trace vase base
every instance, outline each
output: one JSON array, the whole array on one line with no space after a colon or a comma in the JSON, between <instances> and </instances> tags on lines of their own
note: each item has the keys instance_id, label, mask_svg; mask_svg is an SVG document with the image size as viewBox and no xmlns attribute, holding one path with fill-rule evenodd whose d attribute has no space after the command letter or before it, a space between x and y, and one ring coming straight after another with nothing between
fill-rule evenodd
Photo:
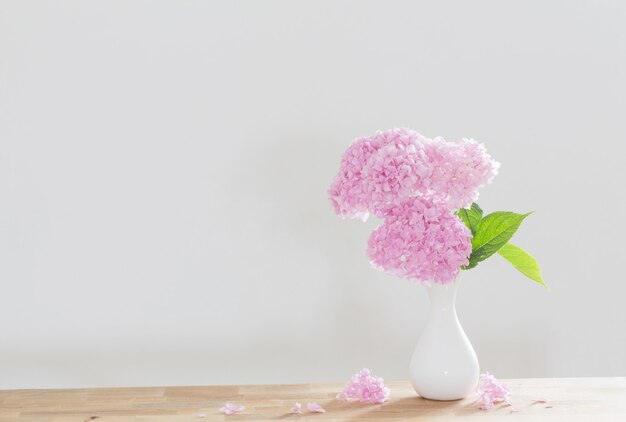
<instances>
[{"instance_id":1,"label":"vase base","mask_svg":"<svg viewBox=\"0 0 626 422\"><path fill-rule=\"evenodd\" d=\"M434 401L444 402L451 401L457 401L462 400L466 397L450 398L440 398L426 397L421 395L417 395L421 398L425 400Z\"/></svg>"},{"instance_id":2,"label":"vase base","mask_svg":"<svg viewBox=\"0 0 626 422\"><path fill-rule=\"evenodd\" d=\"M470 382L462 386L452 386L447 383L442 383L438 386L434 383L431 382L428 386L423 384L417 387L413 384L414 390L418 396L426 400L435 401L455 401L462 400L473 395L474 390L475 392L476 383Z\"/></svg>"}]
</instances>

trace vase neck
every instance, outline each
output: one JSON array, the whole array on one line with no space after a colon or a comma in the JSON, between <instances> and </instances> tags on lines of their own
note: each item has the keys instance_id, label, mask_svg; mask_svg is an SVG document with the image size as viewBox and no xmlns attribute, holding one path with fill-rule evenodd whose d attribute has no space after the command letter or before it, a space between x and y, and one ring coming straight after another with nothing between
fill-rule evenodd
<instances>
[{"instance_id":1,"label":"vase neck","mask_svg":"<svg viewBox=\"0 0 626 422\"><path fill-rule=\"evenodd\" d=\"M435 283L432 283L427 289L431 306L431 310L436 311L446 310L447 309L454 310L455 306L455 302L458 285L458 279L450 283L444 285Z\"/></svg>"}]
</instances>

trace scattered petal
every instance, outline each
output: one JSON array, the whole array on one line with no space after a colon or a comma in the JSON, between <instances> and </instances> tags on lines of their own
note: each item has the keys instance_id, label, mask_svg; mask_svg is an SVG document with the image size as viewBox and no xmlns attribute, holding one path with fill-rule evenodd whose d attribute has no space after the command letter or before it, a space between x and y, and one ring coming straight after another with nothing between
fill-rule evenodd
<instances>
[{"instance_id":1,"label":"scattered petal","mask_svg":"<svg viewBox=\"0 0 626 422\"><path fill-rule=\"evenodd\" d=\"M537 398L533 400L533 403L546 403L548 402L547 399L546 399L542 397L538 398Z\"/></svg>"},{"instance_id":2,"label":"scattered petal","mask_svg":"<svg viewBox=\"0 0 626 422\"><path fill-rule=\"evenodd\" d=\"M307 404L307 406L308 410L313 413L324 413L326 412L324 408L318 404L316 403L311 402Z\"/></svg>"},{"instance_id":3,"label":"scattered petal","mask_svg":"<svg viewBox=\"0 0 626 422\"><path fill-rule=\"evenodd\" d=\"M290 409L290 413L295 414L300 414L302 413L301 408L302 407L301 403L297 402L296 402L292 408Z\"/></svg>"},{"instance_id":4,"label":"scattered petal","mask_svg":"<svg viewBox=\"0 0 626 422\"><path fill-rule=\"evenodd\" d=\"M510 393L506 385L500 382L493 376L488 373L480 375L480 381L477 390L477 400L480 404L480 409L485 410L493 408L496 404L501 403L511 404L510 399Z\"/></svg>"},{"instance_id":5,"label":"scattered petal","mask_svg":"<svg viewBox=\"0 0 626 422\"><path fill-rule=\"evenodd\" d=\"M198 418L202 418L206 417L206 414L202 413L198 414L195 416Z\"/></svg>"},{"instance_id":6,"label":"scattered petal","mask_svg":"<svg viewBox=\"0 0 626 422\"><path fill-rule=\"evenodd\" d=\"M365 368L358 373L352 376L350 380L346 385L343 391L338 394L337 398L342 400L357 399L362 402L373 403L382 403L389 399L390 394L390 390L385 386L383 378L374 376L372 375L370 370Z\"/></svg>"},{"instance_id":7,"label":"scattered petal","mask_svg":"<svg viewBox=\"0 0 626 422\"><path fill-rule=\"evenodd\" d=\"M240 405L236 405L231 403L226 403L224 406L219 409L220 411L221 412L227 415L231 415L236 413L241 412L245 409L245 407Z\"/></svg>"}]
</instances>

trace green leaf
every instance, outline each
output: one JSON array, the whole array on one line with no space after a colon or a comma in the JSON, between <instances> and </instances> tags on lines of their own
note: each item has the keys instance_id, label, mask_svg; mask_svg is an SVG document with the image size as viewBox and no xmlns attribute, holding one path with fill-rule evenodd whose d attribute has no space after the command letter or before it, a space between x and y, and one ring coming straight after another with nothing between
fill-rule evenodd
<instances>
[{"instance_id":1,"label":"green leaf","mask_svg":"<svg viewBox=\"0 0 626 422\"><path fill-rule=\"evenodd\" d=\"M463 269L469 269L475 267L480 262L486 259L495 253L508 242L519 227L522 222L530 213L524 214L520 214L512 212L498 211L485 216L480 222L475 235L472 240L472 252L469 259L469 264Z\"/></svg>"},{"instance_id":2,"label":"green leaf","mask_svg":"<svg viewBox=\"0 0 626 422\"><path fill-rule=\"evenodd\" d=\"M540 268L538 263L534 257L524 250L514 245L507 243L498 250L499 254L508 261L518 270L532 280L546 287L547 287L543 280Z\"/></svg>"},{"instance_id":3,"label":"green leaf","mask_svg":"<svg viewBox=\"0 0 626 422\"><path fill-rule=\"evenodd\" d=\"M456 214L464 223L470 230L473 236L475 235L476 231L481 220L483 215L483 210L476 203L472 203L469 209L461 208Z\"/></svg>"}]
</instances>

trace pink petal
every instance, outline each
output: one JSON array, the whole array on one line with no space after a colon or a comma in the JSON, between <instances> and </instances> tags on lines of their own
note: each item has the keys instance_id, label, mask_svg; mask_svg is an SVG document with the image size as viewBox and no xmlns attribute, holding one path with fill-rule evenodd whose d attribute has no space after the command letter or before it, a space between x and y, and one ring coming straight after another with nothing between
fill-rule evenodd
<instances>
[{"instance_id":1,"label":"pink petal","mask_svg":"<svg viewBox=\"0 0 626 422\"><path fill-rule=\"evenodd\" d=\"M324 408L322 408L319 404L310 402L307 405L308 410L313 413L324 413L326 412Z\"/></svg>"},{"instance_id":2,"label":"pink petal","mask_svg":"<svg viewBox=\"0 0 626 422\"><path fill-rule=\"evenodd\" d=\"M510 398L510 394L506 385L497 380L496 378L488 373L484 374L481 374L479 384L477 388L477 399L480 403L480 409L487 410L492 408L499 403L504 403L507 405L511 405Z\"/></svg>"},{"instance_id":3,"label":"pink petal","mask_svg":"<svg viewBox=\"0 0 626 422\"><path fill-rule=\"evenodd\" d=\"M343 391L339 393L336 397L342 400L358 399L359 401L374 404L379 404L384 402L390 397L390 390L386 387L382 378L372 375L370 370L365 368L358 373L354 375L346 385Z\"/></svg>"},{"instance_id":4,"label":"pink petal","mask_svg":"<svg viewBox=\"0 0 626 422\"><path fill-rule=\"evenodd\" d=\"M220 411L221 412L227 415L231 415L242 411L246 408L244 406L236 405L235 405L231 403L226 403L224 406L219 409Z\"/></svg>"},{"instance_id":5,"label":"pink petal","mask_svg":"<svg viewBox=\"0 0 626 422\"><path fill-rule=\"evenodd\" d=\"M296 402L292 408L290 409L290 413L295 414L300 414L302 413L301 408L301 404L302 403Z\"/></svg>"}]
</instances>

